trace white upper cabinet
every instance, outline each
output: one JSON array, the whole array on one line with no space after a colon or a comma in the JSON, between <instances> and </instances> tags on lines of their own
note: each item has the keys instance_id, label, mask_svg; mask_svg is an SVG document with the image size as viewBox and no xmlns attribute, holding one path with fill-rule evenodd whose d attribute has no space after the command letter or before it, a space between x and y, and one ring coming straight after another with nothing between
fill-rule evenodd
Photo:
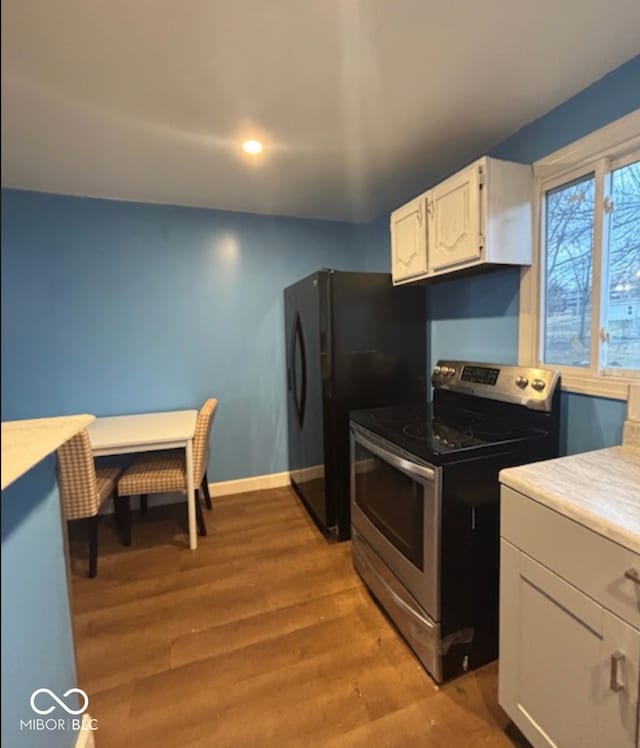
<instances>
[{"instance_id":1,"label":"white upper cabinet","mask_svg":"<svg viewBox=\"0 0 640 748\"><path fill-rule=\"evenodd\" d=\"M480 190L480 167L474 164L440 184L431 191L428 198L428 270L433 273L479 260L483 243L481 235L480 208L481 199Z\"/></svg>"},{"instance_id":2,"label":"white upper cabinet","mask_svg":"<svg viewBox=\"0 0 640 748\"><path fill-rule=\"evenodd\" d=\"M394 280L404 280L423 275L427 272L425 198L420 196L392 213L391 218L392 273Z\"/></svg>"},{"instance_id":3,"label":"white upper cabinet","mask_svg":"<svg viewBox=\"0 0 640 748\"><path fill-rule=\"evenodd\" d=\"M529 265L532 260L532 171L530 166L483 157L391 214L391 265L394 284L421 280L461 270L484 265Z\"/></svg>"}]
</instances>

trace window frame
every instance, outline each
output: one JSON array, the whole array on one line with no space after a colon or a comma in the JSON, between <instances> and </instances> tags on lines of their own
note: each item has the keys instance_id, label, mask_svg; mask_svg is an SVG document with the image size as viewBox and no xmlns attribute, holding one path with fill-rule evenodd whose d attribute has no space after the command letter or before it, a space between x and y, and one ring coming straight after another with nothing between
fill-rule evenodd
<instances>
[{"instance_id":1,"label":"window frame","mask_svg":"<svg viewBox=\"0 0 640 748\"><path fill-rule=\"evenodd\" d=\"M594 218L592 289L591 354L589 367L575 367L543 363L544 327L544 279L545 195L549 190L578 178L595 174L595 204L602 207L605 195L605 182L609 181L611 171L636 160L640 155L640 108L630 114L533 163L534 182L533 191L533 250L532 265L521 269L519 331L519 365L551 368L561 371L563 390L590 395L623 400L628 400L629 385L640 383L640 372L601 367L599 334L602 327L602 310L603 240L608 231L608 216L602 208L596 210Z\"/></svg>"}]
</instances>

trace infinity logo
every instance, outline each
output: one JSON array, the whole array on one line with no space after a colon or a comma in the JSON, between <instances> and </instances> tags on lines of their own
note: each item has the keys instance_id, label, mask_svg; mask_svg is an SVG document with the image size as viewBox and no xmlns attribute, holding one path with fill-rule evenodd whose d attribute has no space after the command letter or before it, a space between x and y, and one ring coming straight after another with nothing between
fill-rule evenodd
<instances>
[{"instance_id":1,"label":"infinity logo","mask_svg":"<svg viewBox=\"0 0 640 748\"><path fill-rule=\"evenodd\" d=\"M30 704L33 711L41 715L46 715L51 713L56 707L54 704L47 709L39 709L36 705L35 701L37 696L42 693L47 694L61 707L67 712L72 715L79 715L85 711L89 703L89 699L87 695L83 690L76 688L72 688L66 691L62 696L65 698L74 693L80 694L84 702L82 706L76 710L69 707L53 692L49 689L45 688L40 688L33 692L30 699Z\"/></svg>"}]
</instances>

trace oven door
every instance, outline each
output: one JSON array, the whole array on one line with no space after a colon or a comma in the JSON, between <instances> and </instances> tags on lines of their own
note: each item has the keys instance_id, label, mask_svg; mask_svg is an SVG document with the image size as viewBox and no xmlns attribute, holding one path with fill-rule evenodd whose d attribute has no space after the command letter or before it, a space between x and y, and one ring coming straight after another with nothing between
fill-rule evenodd
<instances>
[{"instance_id":1,"label":"oven door","mask_svg":"<svg viewBox=\"0 0 640 748\"><path fill-rule=\"evenodd\" d=\"M354 527L435 622L440 621L439 568L440 518L440 470L412 456L383 439L352 423L351 428L351 520Z\"/></svg>"}]
</instances>

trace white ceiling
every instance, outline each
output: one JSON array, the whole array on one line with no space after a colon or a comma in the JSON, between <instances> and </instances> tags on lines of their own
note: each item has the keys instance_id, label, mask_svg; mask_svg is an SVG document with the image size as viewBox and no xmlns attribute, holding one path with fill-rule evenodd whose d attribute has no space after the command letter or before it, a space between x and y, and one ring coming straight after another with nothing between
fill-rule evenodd
<instances>
[{"instance_id":1,"label":"white ceiling","mask_svg":"<svg viewBox=\"0 0 640 748\"><path fill-rule=\"evenodd\" d=\"M640 52L640 2L636 0L488 0L148 0L2 0L2 184L6 186L63 193L327 219L368 220L393 207L443 173L482 152ZM263 157L250 162L237 145L250 135L266 142Z\"/></svg>"}]
</instances>

